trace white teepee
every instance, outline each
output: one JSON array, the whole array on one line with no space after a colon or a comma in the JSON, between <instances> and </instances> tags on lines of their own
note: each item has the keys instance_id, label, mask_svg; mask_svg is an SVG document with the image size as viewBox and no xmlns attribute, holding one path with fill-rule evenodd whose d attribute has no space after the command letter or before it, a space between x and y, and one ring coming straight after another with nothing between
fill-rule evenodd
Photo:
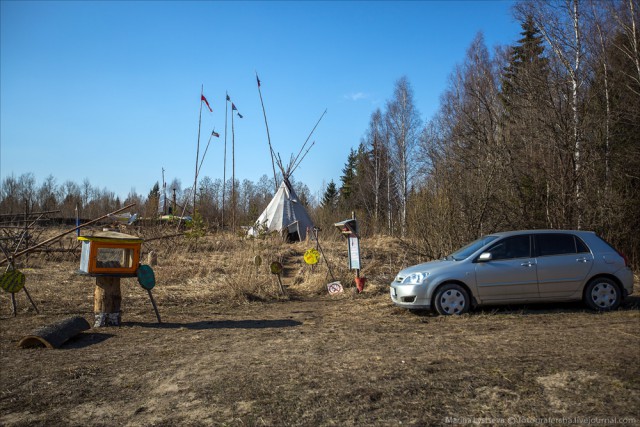
<instances>
[{"instance_id":1,"label":"white teepee","mask_svg":"<svg viewBox=\"0 0 640 427\"><path fill-rule=\"evenodd\" d=\"M293 173L299 166L306 155L315 143L315 141L304 151L311 136L326 113L325 109L300 150L296 156L292 155L289 163L286 168L279 155L275 153L271 144L264 105L262 101L261 83L256 71L256 76L265 122L274 176L274 186L276 181L275 163L283 175L283 181L271 201L247 233L251 236L257 236L261 233L279 232L285 240L294 241L301 241L307 239L307 233L311 232L314 225L304 207L300 202L289 180Z\"/></svg>"},{"instance_id":2,"label":"white teepee","mask_svg":"<svg viewBox=\"0 0 640 427\"><path fill-rule=\"evenodd\" d=\"M273 198L252 227L247 231L248 235L257 236L261 233L277 232L282 234L284 238L294 241L301 241L307 239L307 234L313 229L314 225L304 207L300 202L295 192L287 179L285 178Z\"/></svg>"}]
</instances>

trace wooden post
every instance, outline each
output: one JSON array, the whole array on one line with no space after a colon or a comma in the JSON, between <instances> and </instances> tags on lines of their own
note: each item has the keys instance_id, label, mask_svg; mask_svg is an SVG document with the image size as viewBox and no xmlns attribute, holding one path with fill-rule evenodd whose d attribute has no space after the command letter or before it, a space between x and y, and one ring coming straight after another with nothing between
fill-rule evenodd
<instances>
[{"instance_id":1,"label":"wooden post","mask_svg":"<svg viewBox=\"0 0 640 427\"><path fill-rule=\"evenodd\" d=\"M96 278L96 283L94 295L94 312L95 320L94 327L113 326L119 326L121 321L121 315L120 311L121 305L120 277L100 276Z\"/></svg>"},{"instance_id":2,"label":"wooden post","mask_svg":"<svg viewBox=\"0 0 640 427\"><path fill-rule=\"evenodd\" d=\"M11 293L12 308L12 312L14 317L17 316L17 305L15 295L15 293Z\"/></svg>"}]
</instances>

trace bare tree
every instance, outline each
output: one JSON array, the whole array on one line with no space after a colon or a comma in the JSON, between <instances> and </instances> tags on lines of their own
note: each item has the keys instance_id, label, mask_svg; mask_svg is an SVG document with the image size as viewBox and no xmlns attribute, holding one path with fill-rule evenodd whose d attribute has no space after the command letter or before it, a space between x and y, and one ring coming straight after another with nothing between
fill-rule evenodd
<instances>
[{"instance_id":1,"label":"bare tree","mask_svg":"<svg viewBox=\"0 0 640 427\"><path fill-rule=\"evenodd\" d=\"M421 120L413 100L413 91L407 77L401 77L396 83L392 100L388 102L387 107L386 119L390 132L391 137L393 166L397 172L397 181L400 194L400 217L401 236L406 236L407 218L407 205L409 192L416 166L413 156L417 147L421 126Z\"/></svg>"},{"instance_id":2,"label":"bare tree","mask_svg":"<svg viewBox=\"0 0 640 427\"><path fill-rule=\"evenodd\" d=\"M564 70L570 82L570 103L572 115L573 174L572 181L574 192L574 209L576 220L576 225L579 229L582 224L581 202L582 196L581 173L583 149L582 145L580 105L581 91L585 84L586 75L584 70L583 61L584 56L582 10L580 0L565 0L561 2L550 0L537 0L518 3L516 7L516 14L522 21L530 16Z\"/></svg>"}]
</instances>

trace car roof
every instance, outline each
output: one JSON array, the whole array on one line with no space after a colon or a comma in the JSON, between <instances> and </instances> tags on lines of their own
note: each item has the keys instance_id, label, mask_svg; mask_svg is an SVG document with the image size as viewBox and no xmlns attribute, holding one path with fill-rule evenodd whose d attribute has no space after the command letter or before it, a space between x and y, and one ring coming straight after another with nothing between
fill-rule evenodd
<instances>
[{"instance_id":1,"label":"car roof","mask_svg":"<svg viewBox=\"0 0 640 427\"><path fill-rule=\"evenodd\" d=\"M487 236L492 236L505 237L517 235L528 234L542 234L563 233L567 233L577 235L584 235L589 234L591 235L596 234L592 231L578 230L551 229L550 229L535 229L531 230L519 230L491 233Z\"/></svg>"}]
</instances>

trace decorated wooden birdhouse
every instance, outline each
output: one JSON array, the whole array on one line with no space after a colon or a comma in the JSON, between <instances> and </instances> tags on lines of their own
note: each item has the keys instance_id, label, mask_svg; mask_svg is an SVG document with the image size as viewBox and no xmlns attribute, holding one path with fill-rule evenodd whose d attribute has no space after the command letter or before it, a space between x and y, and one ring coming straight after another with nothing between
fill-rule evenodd
<instances>
[{"instance_id":1,"label":"decorated wooden birdhouse","mask_svg":"<svg viewBox=\"0 0 640 427\"><path fill-rule=\"evenodd\" d=\"M91 235L77 237L82 243L82 247L79 273L95 276L131 277L135 276L139 265L141 246L143 239L133 236L117 232L108 231L104 232L97 232Z\"/></svg>"}]
</instances>

